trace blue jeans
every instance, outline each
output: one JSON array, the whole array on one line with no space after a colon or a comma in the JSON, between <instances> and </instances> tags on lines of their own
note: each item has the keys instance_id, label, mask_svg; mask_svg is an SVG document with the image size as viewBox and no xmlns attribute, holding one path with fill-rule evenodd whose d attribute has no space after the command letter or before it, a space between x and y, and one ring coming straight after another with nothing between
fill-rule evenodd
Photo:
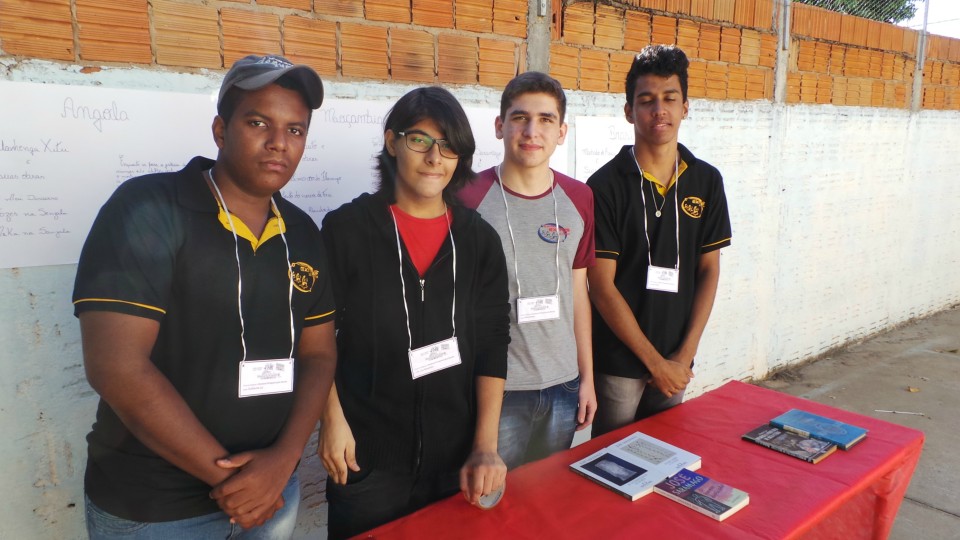
<instances>
[{"instance_id":1,"label":"blue jeans","mask_svg":"<svg viewBox=\"0 0 960 540\"><path fill-rule=\"evenodd\" d=\"M140 522L128 520L109 514L92 503L89 498L85 497L87 530L90 540L163 540L184 538L201 539L285 540L291 538L295 529L300 496L300 484L295 472L282 493L285 505L266 523L260 527L245 529L236 524L231 524L227 515L223 511L181 520L162 522Z\"/></svg>"},{"instance_id":2,"label":"blue jeans","mask_svg":"<svg viewBox=\"0 0 960 540\"><path fill-rule=\"evenodd\" d=\"M596 437L645 418L681 403L684 395L682 391L668 398L645 379L636 379L595 373L595 387L597 398L597 410L592 427L591 437Z\"/></svg>"},{"instance_id":3,"label":"blue jeans","mask_svg":"<svg viewBox=\"0 0 960 540\"><path fill-rule=\"evenodd\" d=\"M516 391L508 391L504 394L498 434L498 452L509 469L546 457L556 452L570 448L576 430L580 379L578 377L568 382L559 384L540 390Z\"/></svg>"}]
</instances>

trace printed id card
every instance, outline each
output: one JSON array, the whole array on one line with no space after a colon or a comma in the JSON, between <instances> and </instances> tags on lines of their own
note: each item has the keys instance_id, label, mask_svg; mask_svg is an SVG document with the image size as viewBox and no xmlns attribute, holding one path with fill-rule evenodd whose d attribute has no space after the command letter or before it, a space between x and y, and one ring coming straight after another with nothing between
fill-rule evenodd
<instances>
[{"instance_id":1,"label":"printed id card","mask_svg":"<svg viewBox=\"0 0 960 540\"><path fill-rule=\"evenodd\" d=\"M420 348L408 351L410 366L413 380L418 378L453 366L461 364L457 338L453 337Z\"/></svg>"},{"instance_id":2,"label":"printed id card","mask_svg":"<svg viewBox=\"0 0 960 540\"><path fill-rule=\"evenodd\" d=\"M243 398L282 393L288 393L293 391L294 372L294 360L290 358L250 361L244 361L239 364L239 397Z\"/></svg>"},{"instance_id":3,"label":"printed id card","mask_svg":"<svg viewBox=\"0 0 960 540\"><path fill-rule=\"evenodd\" d=\"M517 316L519 324L557 319L560 317L559 300L558 295L548 295L546 296L519 298L517 300Z\"/></svg>"},{"instance_id":4,"label":"printed id card","mask_svg":"<svg viewBox=\"0 0 960 540\"><path fill-rule=\"evenodd\" d=\"M679 270L672 268L660 267L649 264L648 269L646 286L648 290L654 290L666 292L677 293L679 285Z\"/></svg>"}]
</instances>

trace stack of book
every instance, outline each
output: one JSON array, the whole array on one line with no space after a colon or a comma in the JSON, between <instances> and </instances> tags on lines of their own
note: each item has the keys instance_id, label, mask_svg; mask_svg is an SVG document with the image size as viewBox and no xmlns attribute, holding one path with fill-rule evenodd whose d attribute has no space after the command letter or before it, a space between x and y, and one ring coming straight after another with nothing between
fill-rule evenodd
<instances>
[{"instance_id":1,"label":"stack of book","mask_svg":"<svg viewBox=\"0 0 960 540\"><path fill-rule=\"evenodd\" d=\"M797 409L792 409L743 435L744 439L811 463L817 463L831 454L838 448L847 450L865 438L868 430Z\"/></svg>"},{"instance_id":2,"label":"stack of book","mask_svg":"<svg viewBox=\"0 0 960 540\"><path fill-rule=\"evenodd\" d=\"M707 477L694 471L701 467L701 457L640 432L636 432L622 440L570 465L573 471L594 481L633 501L653 491L720 521L747 505L750 499L745 492Z\"/></svg>"}]
</instances>

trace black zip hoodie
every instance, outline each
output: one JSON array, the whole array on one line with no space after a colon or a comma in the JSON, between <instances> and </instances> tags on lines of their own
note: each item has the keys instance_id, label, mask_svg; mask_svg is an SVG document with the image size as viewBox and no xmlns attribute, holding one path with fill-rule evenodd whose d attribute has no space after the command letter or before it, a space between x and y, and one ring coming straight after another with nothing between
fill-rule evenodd
<instances>
[{"instance_id":1,"label":"black zip hoodie","mask_svg":"<svg viewBox=\"0 0 960 540\"><path fill-rule=\"evenodd\" d=\"M361 467L411 473L445 473L457 471L463 464L473 444L476 415L475 378L479 375L506 378L509 335L509 305L507 273L499 235L474 211L455 205L451 227L456 247L456 296L455 319L461 364L413 380L407 353L409 342L401 283L396 234L387 196L364 194L325 216L322 228L337 305L337 333L338 361L336 384L344 414L356 440L357 461ZM402 252L407 309L413 350L452 337L451 310L453 306L453 249L448 236L422 281L404 245Z\"/></svg>"}]
</instances>

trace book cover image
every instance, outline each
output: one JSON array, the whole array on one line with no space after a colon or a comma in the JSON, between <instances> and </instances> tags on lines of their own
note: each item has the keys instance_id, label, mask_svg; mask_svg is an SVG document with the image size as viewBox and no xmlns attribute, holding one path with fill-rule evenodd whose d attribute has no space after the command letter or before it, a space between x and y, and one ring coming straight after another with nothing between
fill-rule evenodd
<instances>
[{"instance_id":1,"label":"book cover image","mask_svg":"<svg viewBox=\"0 0 960 540\"><path fill-rule=\"evenodd\" d=\"M722 521L749 503L749 495L745 492L726 484L689 470L684 469L653 487L655 492L719 521Z\"/></svg>"},{"instance_id":2,"label":"book cover image","mask_svg":"<svg viewBox=\"0 0 960 540\"><path fill-rule=\"evenodd\" d=\"M797 409L792 409L770 421L771 425L802 435L834 443L843 450L847 450L854 445L863 440L867 433L866 429Z\"/></svg>"},{"instance_id":3,"label":"book cover image","mask_svg":"<svg viewBox=\"0 0 960 540\"><path fill-rule=\"evenodd\" d=\"M701 457L639 432L635 432L629 436L586 457L570 465L571 470L596 482L631 500L635 500L653 491L653 486L684 468L695 470L701 466Z\"/></svg>"},{"instance_id":4,"label":"book cover image","mask_svg":"<svg viewBox=\"0 0 960 540\"><path fill-rule=\"evenodd\" d=\"M837 446L832 443L796 434L771 425L762 425L741 436L742 438L763 446L811 463L817 463L835 451Z\"/></svg>"}]
</instances>

